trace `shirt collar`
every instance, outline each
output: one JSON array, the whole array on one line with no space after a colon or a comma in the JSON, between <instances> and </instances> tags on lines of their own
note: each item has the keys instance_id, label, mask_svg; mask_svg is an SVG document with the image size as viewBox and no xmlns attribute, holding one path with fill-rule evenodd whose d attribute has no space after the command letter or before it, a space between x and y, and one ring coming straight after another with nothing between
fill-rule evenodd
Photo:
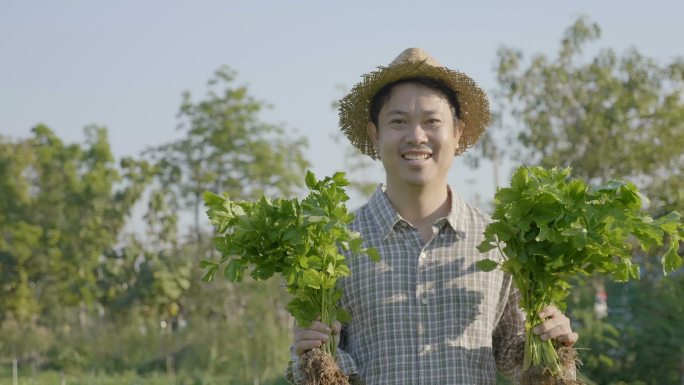
<instances>
[{"instance_id":1,"label":"shirt collar","mask_svg":"<svg viewBox=\"0 0 684 385\"><path fill-rule=\"evenodd\" d=\"M451 201L451 205L450 210L446 217L447 221L457 235L462 238L462 234L466 233L465 232L466 227L466 216L468 212L467 206L466 202L462 199L458 193L453 190L450 186L446 186L448 187L449 194Z\"/></svg>"},{"instance_id":2,"label":"shirt collar","mask_svg":"<svg viewBox=\"0 0 684 385\"><path fill-rule=\"evenodd\" d=\"M397 223L404 220L393 206L384 192L386 187L380 183L369 200L368 205L373 217L377 224L384 239L391 233ZM450 210L445 218L447 222L458 235L464 233L466 226L465 222L466 218L467 209L465 201L449 186L447 186L451 201Z\"/></svg>"},{"instance_id":3,"label":"shirt collar","mask_svg":"<svg viewBox=\"0 0 684 385\"><path fill-rule=\"evenodd\" d=\"M377 225L379 230L382 235L383 239L387 237L393 229L397 222L402 221L403 219L394 208L384 192L385 188L384 184L379 184L375 191L369 200L368 206Z\"/></svg>"}]
</instances>

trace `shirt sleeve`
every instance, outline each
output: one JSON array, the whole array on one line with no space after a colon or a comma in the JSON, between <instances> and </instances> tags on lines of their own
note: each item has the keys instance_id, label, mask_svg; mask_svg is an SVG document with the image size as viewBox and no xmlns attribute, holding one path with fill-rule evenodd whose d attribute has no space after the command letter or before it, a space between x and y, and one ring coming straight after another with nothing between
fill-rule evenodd
<instances>
[{"instance_id":1,"label":"shirt sleeve","mask_svg":"<svg viewBox=\"0 0 684 385\"><path fill-rule=\"evenodd\" d=\"M351 355L344 350L348 344L348 339L347 328L343 326L340 335L340 341L337 348L336 353L336 358L339 366L343 373L347 375L358 375L358 370L355 362Z\"/></svg>"},{"instance_id":2,"label":"shirt sleeve","mask_svg":"<svg viewBox=\"0 0 684 385\"><path fill-rule=\"evenodd\" d=\"M520 292L511 284L510 289L502 315L493 333L493 347L496 365L499 372L509 378L513 377L521 371L523 360L525 339L524 328L525 315L519 305ZM510 285L510 275L508 281Z\"/></svg>"}]
</instances>

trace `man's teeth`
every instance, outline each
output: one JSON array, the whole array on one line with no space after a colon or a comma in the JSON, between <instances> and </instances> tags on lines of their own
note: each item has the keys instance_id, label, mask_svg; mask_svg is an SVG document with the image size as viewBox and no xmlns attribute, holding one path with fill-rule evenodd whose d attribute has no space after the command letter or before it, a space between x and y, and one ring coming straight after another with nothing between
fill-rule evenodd
<instances>
[{"instance_id":1,"label":"man's teeth","mask_svg":"<svg viewBox=\"0 0 684 385\"><path fill-rule=\"evenodd\" d=\"M432 155L428 154L407 154L403 155L403 158L409 160L422 160L427 159Z\"/></svg>"}]
</instances>

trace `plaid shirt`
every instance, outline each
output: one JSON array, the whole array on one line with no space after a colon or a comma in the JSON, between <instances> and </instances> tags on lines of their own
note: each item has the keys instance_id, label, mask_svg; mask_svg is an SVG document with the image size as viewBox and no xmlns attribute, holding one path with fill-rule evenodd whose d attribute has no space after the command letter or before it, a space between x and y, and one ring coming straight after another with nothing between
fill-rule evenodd
<instances>
[{"instance_id":1,"label":"plaid shirt","mask_svg":"<svg viewBox=\"0 0 684 385\"><path fill-rule=\"evenodd\" d=\"M352 229L361 233L367 247L377 247L381 257L380 263L373 263L368 258L347 256L352 276L340 281L344 293L341 305L351 313L352 321L343 327L337 362L346 374L357 374L367 385L420 384L495 384L497 369L507 375L514 374L521 356L524 343L523 315L518 306L518 292L512 286L510 276L497 270L489 273L479 272L474 262L484 258L499 259L495 250L484 256L476 250L489 219L487 215L469 205L450 189L451 209L448 216L433 222L433 236L426 244L421 240L417 229L403 219L391 204L380 186L365 206L357 211Z\"/></svg>"}]
</instances>

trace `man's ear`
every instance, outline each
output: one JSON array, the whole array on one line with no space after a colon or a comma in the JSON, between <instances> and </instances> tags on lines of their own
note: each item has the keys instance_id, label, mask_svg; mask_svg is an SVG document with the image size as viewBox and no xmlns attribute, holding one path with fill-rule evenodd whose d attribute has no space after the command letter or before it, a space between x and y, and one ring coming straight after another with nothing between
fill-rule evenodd
<instances>
[{"instance_id":1,"label":"man's ear","mask_svg":"<svg viewBox=\"0 0 684 385\"><path fill-rule=\"evenodd\" d=\"M461 145L460 142L465 125L462 120L458 119L456 119L454 123L454 137L453 146L454 154L456 155L460 153L459 149Z\"/></svg>"},{"instance_id":2,"label":"man's ear","mask_svg":"<svg viewBox=\"0 0 684 385\"><path fill-rule=\"evenodd\" d=\"M379 138L378 131L376 126L373 122L369 121L367 125L367 134L373 143L376 150L377 152L378 148L378 144Z\"/></svg>"},{"instance_id":3,"label":"man's ear","mask_svg":"<svg viewBox=\"0 0 684 385\"><path fill-rule=\"evenodd\" d=\"M456 119L454 126L454 133L455 145L457 149L460 145L459 141L465 128L465 126L464 122L460 119Z\"/></svg>"}]
</instances>

